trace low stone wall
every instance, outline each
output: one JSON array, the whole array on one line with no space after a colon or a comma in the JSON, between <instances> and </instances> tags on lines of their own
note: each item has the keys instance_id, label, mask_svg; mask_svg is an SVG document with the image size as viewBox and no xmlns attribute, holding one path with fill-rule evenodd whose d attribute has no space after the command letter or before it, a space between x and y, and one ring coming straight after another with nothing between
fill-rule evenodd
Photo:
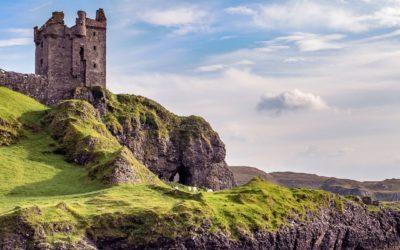
<instances>
[{"instance_id":1,"label":"low stone wall","mask_svg":"<svg viewBox=\"0 0 400 250\"><path fill-rule=\"evenodd\" d=\"M0 69L0 86L4 86L29 96L43 103L48 104L52 102L50 92L49 83L47 78L39 75L31 74L25 74L13 72L5 71Z\"/></svg>"}]
</instances>

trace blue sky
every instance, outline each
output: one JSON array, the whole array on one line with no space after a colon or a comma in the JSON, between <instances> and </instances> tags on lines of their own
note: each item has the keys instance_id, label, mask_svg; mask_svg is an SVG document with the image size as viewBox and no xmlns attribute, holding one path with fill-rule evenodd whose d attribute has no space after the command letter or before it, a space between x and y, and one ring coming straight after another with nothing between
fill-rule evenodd
<instances>
[{"instance_id":1,"label":"blue sky","mask_svg":"<svg viewBox=\"0 0 400 250\"><path fill-rule=\"evenodd\" d=\"M86 10L89 16L94 17L97 8L104 7L108 20L108 86L113 92L138 94L150 97L180 115L198 114L205 117L219 133L227 147L227 160L230 165L250 165L269 171L292 171L365 180L400 178L400 0L342 0L218 1L143 1L113 0L93 1L86 0L74 1L35 0L1 1L0 44L0 68L22 72L34 72L34 48L32 38L32 26L43 24L55 10L65 11L67 25L73 25L77 9Z\"/></svg>"}]
</instances>

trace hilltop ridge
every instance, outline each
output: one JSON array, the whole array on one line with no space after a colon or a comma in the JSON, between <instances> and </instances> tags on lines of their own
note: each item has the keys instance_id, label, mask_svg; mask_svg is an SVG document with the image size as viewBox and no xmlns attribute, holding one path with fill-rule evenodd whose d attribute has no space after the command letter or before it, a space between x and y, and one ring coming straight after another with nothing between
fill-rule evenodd
<instances>
[{"instance_id":1,"label":"hilltop ridge","mask_svg":"<svg viewBox=\"0 0 400 250\"><path fill-rule=\"evenodd\" d=\"M368 196L381 201L400 201L400 179L388 179L381 181L366 181L362 182L353 180L328 177L311 174L291 172L275 172L267 173L257 168L240 166L233 166L229 168L233 173L236 181L238 185L246 183L254 177L259 176L268 181L291 188L307 188L320 189L343 195Z\"/></svg>"}]
</instances>

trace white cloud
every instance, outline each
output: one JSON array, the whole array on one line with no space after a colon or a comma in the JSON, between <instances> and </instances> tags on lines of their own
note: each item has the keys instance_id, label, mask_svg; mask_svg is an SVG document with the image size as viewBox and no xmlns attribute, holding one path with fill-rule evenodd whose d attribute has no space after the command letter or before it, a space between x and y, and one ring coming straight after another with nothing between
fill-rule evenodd
<instances>
[{"instance_id":1,"label":"white cloud","mask_svg":"<svg viewBox=\"0 0 400 250\"><path fill-rule=\"evenodd\" d=\"M223 36L218 39L220 40L228 40L236 38L236 36L230 35L226 36Z\"/></svg>"},{"instance_id":2,"label":"white cloud","mask_svg":"<svg viewBox=\"0 0 400 250\"><path fill-rule=\"evenodd\" d=\"M368 29L368 25L363 22L363 18L354 13L350 10L347 10L336 6L307 1L291 1L287 4L263 5L254 7L242 6L233 7L227 9L227 13L251 16L254 24L260 27L270 29L295 29L307 27L308 28L327 28L332 30L356 32L364 31Z\"/></svg>"},{"instance_id":3,"label":"white cloud","mask_svg":"<svg viewBox=\"0 0 400 250\"><path fill-rule=\"evenodd\" d=\"M153 10L147 11L140 15L141 21L154 25L158 26L162 26L171 28L175 28L174 34L179 35L184 35L188 33L200 30L204 30L207 26L206 24L210 21L206 11L199 9L195 7L176 7L176 8L164 10Z\"/></svg>"},{"instance_id":4,"label":"white cloud","mask_svg":"<svg viewBox=\"0 0 400 250\"><path fill-rule=\"evenodd\" d=\"M147 22L155 25L164 26L168 26L173 27L191 24L198 22L205 16L205 12L194 8L190 8L178 7L180 8L165 10L157 10L148 12L143 14L142 19Z\"/></svg>"},{"instance_id":5,"label":"white cloud","mask_svg":"<svg viewBox=\"0 0 400 250\"><path fill-rule=\"evenodd\" d=\"M0 31L8 33L22 37L33 37L33 29L29 29L15 28L7 28L9 29L4 29Z\"/></svg>"},{"instance_id":6,"label":"white cloud","mask_svg":"<svg viewBox=\"0 0 400 250\"><path fill-rule=\"evenodd\" d=\"M337 42L344 38L344 36L339 34L326 35L322 35L307 33L296 33L289 36L276 38L276 41L283 41L294 42L301 51L317 51L331 49L339 49L343 48L343 45Z\"/></svg>"},{"instance_id":7,"label":"white cloud","mask_svg":"<svg viewBox=\"0 0 400 250\"><path fill-rule=\"evenodd\" d=\"M302 57L291 57L284 59L284 62L289 63L297 63L306 61L306 59Z\"/></svg>"},{"instance_id":8,"label":"white cloud","mask_svg":"<svg viewBox=\"0 0 400 250\"><path fill-rule=\"evenodd\" d=\"M267 45L260 47L256 48L255 50L258 52L264 52L266 53L275 52L277 51L289 49L290 47L286 45L272 44L267 44Z\"/></svg>"},{"instance_id":9,"label":"white cloud","mask_svg":"<svg viewBox=\"0 0 400 250\"><path fill-rule=\"evenodd\" d=\"M195 71L198 72L204 73L213 72L221 72L226 71L233 68L242 68L248 66L254 65L254 62L250 60L239 60L239 61L229 64L218 64L204 65L196 68Z\"/></svg>"},{"instance_id":10,"label":"white cloud","mask_svg":"<svg viewBox=\"0 0 400 250\"><path fill-rule=\"evenodd\" d=\"M380 26L389 27L399 27L400 25L400 6L395 6L397 7L387 7L383 8L372 15L371 19L376 21Z\"/></svg>"},{"instance_id":11,"label":"white cloud","mask_svg":"<svg viewBox=\"0 0 400 250\"><path fill-rule=\"evenodd\" d=\"M327 109L328 107L321 97L310 93L304 93L299 90L295 89L278 94L267 94L261 97L261 99L257 105L257 110L262 111L271 111L277 114L280 114L287 111L316 110L320 110Z\"/></svg>"},{"instance_id":12,"label":"white cloud","mask_svg":"<svg viewBox=\"0 0 400 250\"><path fill-rule=\"evenodd\" d=\"M257 12L251 8L250 7L242 6L239 6L235 7L230 7L225 9L226 12L232 14L248 15L251 16L257 14Z\"/></svg>"},{"instance_id":13,"label":"white cloud","mask_svg":"<svg viewBox=\"0 0 400 250\"><path fill-rule=\"evenodd\" d=\"M255 26L273 30L306 31L325 30L347 32L362 32L383 27L400 27L400 5L399 1L363 1L362 8L357 8L357 4L351 4L350 2L338 1L302 1L290 0L277 4L249 5L244 5L227 8L226 12L230 14L237 15L249 16Z\"/></svg>"},{"instance_id":14,"label":"white cloud","mask_svg":"<svg viewBox=\"0 0 400 250\"><path fill-rule=\"evenodd\" d=\"M196 71L201 72L211 72L220 71L226 68L226 66L221 64L215 64L213 65L209 65L201 66L196 69Z\"/></svg>"},{"instance_id":15,"label":"white cloud","mask_svg":"<svg viewBox=\"0 0 400 250\"><path fill-rule=\"evenodd\" d=\"M0 47L6 47L17 46L26 45L30 45L32 44L32 40L29 38L14 38L12 39L1 39L0 42Z\"/></svg>"},{"instance_id":16,"label":"white cloud","mask_svg":"<svg viewBox=\"0 0 400 250\"><path fill-rule=\"evenodd\" d=\"M255 63L253 61L249 60L241 60L237 62L236 61L235 65L254 65Z\"/></svg>"}]
</instances>

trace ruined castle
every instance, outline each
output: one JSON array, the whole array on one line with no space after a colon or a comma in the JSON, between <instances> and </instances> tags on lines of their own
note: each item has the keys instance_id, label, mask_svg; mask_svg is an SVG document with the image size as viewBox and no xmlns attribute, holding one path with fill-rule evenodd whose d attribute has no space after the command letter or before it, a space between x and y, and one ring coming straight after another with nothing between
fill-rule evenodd
<instances>
[{"instance_id":1,"label":"ruined castle","mask_svg":"<svg viewBox=\"0 0 400 250\"><path fill-rule=\"evenodd\" d=\"M0 83L5 86L30 96L46 104L51 104L63 99L70 98L73 90L79 87L90 87L97 86L106 87L106 31L107 21L103 9L97 10L95 19L89 19L84 11L78 11L78 16L74 27L67 27L64 22L64 12L53 12L52 17L41 27L34 27L34 42L36 47L35 58L35 74L22 74L0 70Z\"/></svg>"}]
</instances>

